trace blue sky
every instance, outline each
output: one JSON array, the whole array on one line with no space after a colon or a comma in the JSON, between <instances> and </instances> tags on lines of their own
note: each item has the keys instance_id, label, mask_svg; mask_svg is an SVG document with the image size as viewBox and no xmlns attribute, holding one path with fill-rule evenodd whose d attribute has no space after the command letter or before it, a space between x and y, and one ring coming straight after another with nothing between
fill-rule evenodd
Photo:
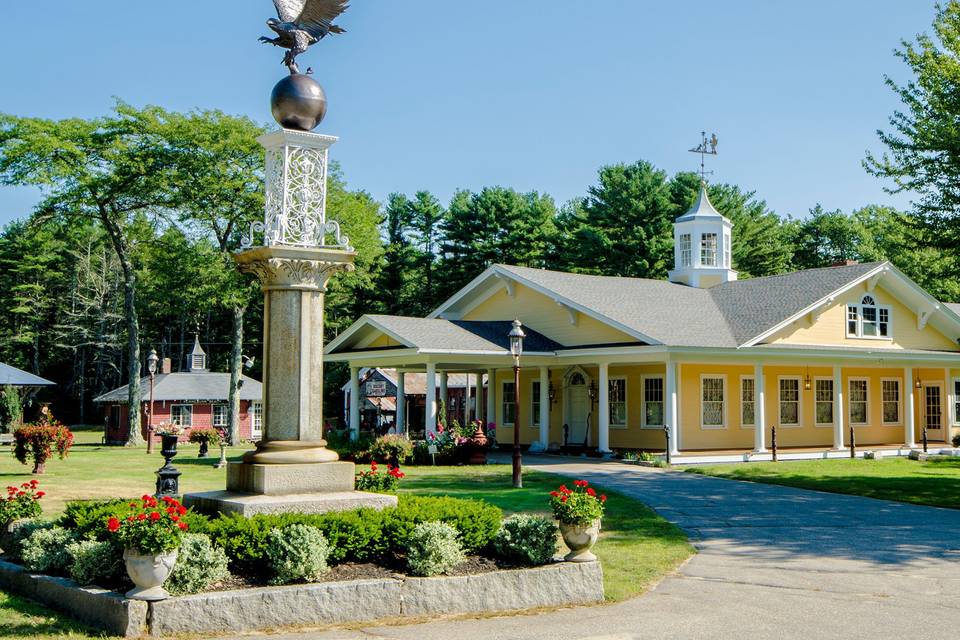
<instances>
[{"instance_id":1,"label":"blue sky","mask_svg":"<svg viewBox=\"0 0 960 640\"><path fill-rule=\"evenodd\" d=\"M932 0L759 1L533 0L357 0L340 22L350 33L326 40L302 57L327 90L331 109L318 131L341 136L333 151L350 184L383 199L391 192L429 189L446 201L456 189L500 185L549 193L560 203L585 192L602 164L645 159L670 172L696 168L697 157L685 151L698 142L700 129L718 133L720 155L712 164L716 179L752 189L780 214L804 215L815 204L848 210L873 202L907 206L908 197L888 195L860 166L866 149L881 150L875 134L899 103L883 82L884 72L903 80L907 71L891 53L901 39L928 30L934 12ZM157 104L170 109L216 108L269 121L269 90L282 76L281 51L256 42L273 10L270 0L169 0L162 2L44 0L41 13L34 2L5 3L0 55L0 112L53 118L103 115L116 96L137 105ZM0 188L0 223L28 213L38 196L30 189Z\"/></svg>"}]
</instances>

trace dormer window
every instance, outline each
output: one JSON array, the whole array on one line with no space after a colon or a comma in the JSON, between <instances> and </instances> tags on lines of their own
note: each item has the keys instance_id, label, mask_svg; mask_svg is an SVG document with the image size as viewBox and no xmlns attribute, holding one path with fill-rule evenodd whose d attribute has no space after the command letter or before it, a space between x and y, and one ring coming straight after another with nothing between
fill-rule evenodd
<instances>
[{"instance_id":1,"label":"dormer window","mask_svg":"<svg viewBox=\"0 0 960 640\"><path fill-rule=\"evenodd\" d=\"M872 295L864 295L859 304L847 304L847 337L855 338L886 339L891 339L891 310L889 306L878 305Z\"/></svg>"},{"instance_id":2,"label":"dormer window","mask_svg":"<svg viewBox=\"0 0 960 640\"><path fill-rule=\"evenodd\" d=\"M687 234L680 234L679 239L679 261L681 267L688 267L692 265L692 245L691 236L688 232Z\"/></svg>"},{"instance_id":3,"label":"dormer window","mask_svg":"<svg viewBox=\"0 0 960 640\"><path fill-rule=\"evenodd\" d=\"M717 266L717 233L705 233L701 235L701 265L706 266Z\"/></svg>"}]
</instances>

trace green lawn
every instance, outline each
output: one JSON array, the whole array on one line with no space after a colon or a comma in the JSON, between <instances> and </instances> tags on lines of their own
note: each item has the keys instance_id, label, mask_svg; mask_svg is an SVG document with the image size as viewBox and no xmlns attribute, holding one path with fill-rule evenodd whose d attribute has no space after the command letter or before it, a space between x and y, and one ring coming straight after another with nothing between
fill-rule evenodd
<instances>
[{"instance_id":1,"label":"green lawn","mask_svg":"<svg viewBox=\"0 0 960 640\"><path fill-rule=\"evenodd\" d=\"M681 531L655 514L641 503L607 490L609 498L600 541L595 549L603 565L607 600L616 601L639 595L695 552ZM47 464L47 473L39 477L42 487L49 495L44 500L45 516L54 517L68 500L85 498L132 497L153 491L154 472L163 461L158 452L148 457L143 449L100 446L98 434L81 432L69 457L65 461L54 460ZM523 490L513 490L510 485L510 466L490 465L482 467L405 467L406 477L401 486L401 493L484 499L501 507L508 513L519 511L549 513L548 492L565 480L545 473L525 471ZM100 637L69 622L46 609L0 592L0 637L61 638L81 638ZM197 459L197 447L185 446L175 462L182 472L181 489L186 492L223 488L226 471L212 468L217 458ZM31 478L29 468L18 464L8 452L0 449L0 483L15 484ZM230 456L236 460L244 449L229 449Z\"/></svg>"},{"instance_id":2,"label":"green lawn","mask_svg":"<svg viewBox=\"0 0 960 640\"><path fill-rule=\"evenodd\" d=\"M688 472L724 478L783 485L829 492L849 494L917 504L960 509L960 459L941 460L922 462L912 461L905 458L889 458L879 460L847 459L749 463L687 467Z\"/></svg>"}]
</instances>

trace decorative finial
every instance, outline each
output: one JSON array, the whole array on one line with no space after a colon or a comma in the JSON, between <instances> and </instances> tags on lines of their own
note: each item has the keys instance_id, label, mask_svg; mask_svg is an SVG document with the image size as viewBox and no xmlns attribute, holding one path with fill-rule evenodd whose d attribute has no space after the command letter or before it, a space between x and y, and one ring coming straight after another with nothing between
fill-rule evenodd
<instances>
[{"instance_id":1,"label":"decorative finial","mask_svg":"<svg viewBox=\"0 0 960 640\"><path fill-rule=\"evenodd\" d=\"M708 140L704 130L701 134L702 139L700 145L688 151L692 153L697 153L701 155L700 171L701 183L705 185L707 175L712 175L713 171L705 171L705 156L710 155L717 156L717 150L718 138L714 132Z\"/></svg>"}]
</instances>

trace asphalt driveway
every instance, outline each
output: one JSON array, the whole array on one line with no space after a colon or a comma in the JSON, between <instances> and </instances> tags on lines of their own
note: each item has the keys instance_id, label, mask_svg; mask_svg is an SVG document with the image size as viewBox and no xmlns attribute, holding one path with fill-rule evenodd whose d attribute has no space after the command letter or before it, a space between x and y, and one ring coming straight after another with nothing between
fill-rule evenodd
<instances>
[{"instance_id":1,"label":"asphalt driveway","mask_svg":"<svg viewBox=\"0 0 960 640\"><path fill-rule=\"evenodd\" d=\"M284 638L388 638L424 640L447 638L520 639L528 638L617 640L631 638L843 638L876 638L942 639L960 636L960 511L940 509L636 467L618 463L554 458L529 458L524 462L544 470L585 478L641 500L684 529L700 552L678 571L642 597L613 605L567 609L543 614L311 633L289 634Z\"/></svg>"}]
</instances>

